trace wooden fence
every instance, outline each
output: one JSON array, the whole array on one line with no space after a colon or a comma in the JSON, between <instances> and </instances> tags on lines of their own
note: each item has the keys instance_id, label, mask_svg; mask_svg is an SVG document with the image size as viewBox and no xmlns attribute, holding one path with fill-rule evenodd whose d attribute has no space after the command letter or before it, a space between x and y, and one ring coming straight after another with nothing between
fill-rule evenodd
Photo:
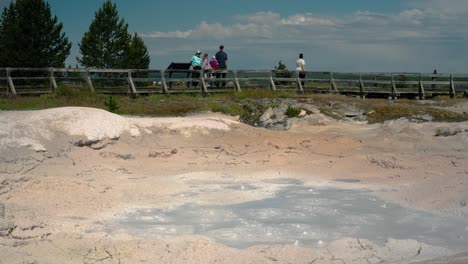
<instances>
[{"instance_id":1,"label":"wooden fence","mask_svg":"<svg viewBox=\"0 0 468 264\"><path fill-rule=\"evenodd\" d=\"M358 73L305 71L305 79L299 79L297 72L293 71L259 70L231 70L211 72L188 70L169 70L147 69L143 70L127 69L95 69L73 68L0 68L0 94L7 95L29 95L59 92L59 87L71 86L94 93L127 94L134 96L145 94L167 94L184 92L199 93L207 93L233 91L241 91L245 89L270 89L274 91L296 91L300 93L328 93L353 94L362 97L372 97L383 96L392 98L405 97L416 97L422 99L428 96L445 95L452 97L468 91L468 74L434 74L412 73L384 73L376 72Z\"/></svg>"}]
</instances>

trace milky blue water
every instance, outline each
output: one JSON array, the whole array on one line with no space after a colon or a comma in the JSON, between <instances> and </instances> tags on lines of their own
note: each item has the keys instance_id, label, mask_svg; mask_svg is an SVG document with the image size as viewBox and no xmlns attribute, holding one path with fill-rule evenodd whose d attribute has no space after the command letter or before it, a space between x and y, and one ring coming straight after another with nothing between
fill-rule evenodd
<instances>
[{"instance_id":1,"label":"milky blue water","mask_svg":"<svg viewBox=\"0 0 468 264\"><path fill-rule=\"evenodd\" d=\"M269 184L283 184L284 186L273 198L223 206L202 206L195 204L186 204L182 206L168 209L143 209L118 217L110 226L122 228L135 235L154 238L182 235L201 235L228 246L242 248L260 244L284 244L299 243L303 246L317 246L324 242L340 239L345 237L366 239L383 244L388 238L401 239L414 239L431 245L440 246L456 250L468 250L468 219L461 217L443 216L401 207L396 204L388 203L376 198L368 191L331 188L317 188L305 186L299 181L290 182L286 181L277 181L263 182ZM225 184L225 189L244 190L251 191L261 187L248 183L240 185ZM196 199L197 193L192 193L192 198Z\"/></svg>"}]
</instances>

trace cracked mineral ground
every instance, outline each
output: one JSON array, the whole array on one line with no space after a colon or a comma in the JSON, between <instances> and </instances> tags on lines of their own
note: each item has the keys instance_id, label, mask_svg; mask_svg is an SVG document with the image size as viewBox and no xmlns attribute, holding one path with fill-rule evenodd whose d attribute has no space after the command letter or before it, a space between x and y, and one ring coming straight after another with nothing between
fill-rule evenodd
<instances>
[{"instance_id":1,"label":"cracked mineral ground","mask_svg":"<svg viewBox=\"0 0 468 264\"><path fill-rule=\"evenodd\" d=\"M39 263L313 263L375 264L379 263L410 264L468 263L468 123L423 122L419 119L400 119L374 124L352 119L334 120L322 114L313 103L302 102L294 106L304 110L302 116L294 118L282 116L284 106L266 111L257 127L244 124L236 117L212 113L199 113L184 117L148 117L120 116L99 109L71 107L32 111L0 111L0 264ZM461 103L456 109L467 109L468 105Z\"/></svg>"}]
</instances>

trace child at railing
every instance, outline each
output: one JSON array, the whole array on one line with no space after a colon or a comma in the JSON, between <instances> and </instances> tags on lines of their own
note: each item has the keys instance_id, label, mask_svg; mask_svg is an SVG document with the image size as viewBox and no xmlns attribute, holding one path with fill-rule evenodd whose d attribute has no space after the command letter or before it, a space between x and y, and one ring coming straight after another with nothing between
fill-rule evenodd
<instances>
[{"instance_id":1,"label":"child at railing","mask_svg":"<svg viewBox=\"0 0 468 264\"><path fill-rule=\"evenodd\" d=\"M216 61L216 56L212 56L212 59L210 61L210 65L213 71L218 71L219 69L219 65L217 59ZM215 72L217 73L212 74L214 73L211 74L210 78L216 78L214 77L218 78L220 77L219 74L221 73L219 73ZM213 85L213 82L212 83Z\"/></svg>"},{"instance_id":2,"label":"child at railing","mask_svg":"<svg viewBox=\"0 0 468 264\"><path fill-rule=\"evenodd\" d=\"M208 55L206 52L203 57L203 59L202 68L204 72L204 76L206 80L208 77L208 73L207 75L208 71L210 75L210 78L212 78L212 72L211 74L212 68L210 62L208 60ZM208 81L207 84L208 86Z\"/></svg>"}]
</instances>

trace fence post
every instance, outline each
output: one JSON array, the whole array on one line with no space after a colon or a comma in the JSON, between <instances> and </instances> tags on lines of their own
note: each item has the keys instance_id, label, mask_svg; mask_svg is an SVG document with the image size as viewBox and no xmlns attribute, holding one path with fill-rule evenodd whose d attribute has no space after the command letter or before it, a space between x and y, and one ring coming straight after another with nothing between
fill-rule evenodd
<instances>
[{"instance_id":1,"label":"fence post","mask_svg":"<svg viewBox=\"0 0 468 264\"><path fill-rule=\"evenodd\" d=\"M165 95L166 94L168 93L168 89L165 76L165 71L164 69L160 71L162 86L162 91Z\"/></svg>"},{"instance_id":2,"label":"fence post","mask_svg":"<svg viewBox=\"0 0 468 264\"><path fill-rule=\"evenodd\" d=\"M269 82L270 80L270 87L272 91L276 91L276 89L277 91L276 86L273 79L273 71L270 71Z\"/></svg>"},{"instance_id":3,"label":"fence post","mask_svg":"<svg viewBox=\"0 0 468 264\"><path fill-rule=\"evenodd\" d=\"M425 98L425 93L424 86L422 81L421 72L419 75L419 98L420 100L424 100Z\"/></svg>"},{"instance_id":4,"label":"fence post","mask_svg":"<svg viewBox=\"0 0 468 264\"><path fill-rule=\"evenodd\" d=\"M205 81L204 75L204 71L202 70L198 71L200 72L200 77L202 92L203 93L205 94L208 93L207 87Z\"/></svg>"},{"instance_id":5,"label":"fence post","mask_svg":"<svg viewBox=\"0 0 468 264\"><path fill-rule=\"evenodd\" d=\"M331 93L335 93L334 92L338 93L337 87L333 77L333 72L330 72L330 83Z\"/></svg>"},{"instance_id":6,"label":"fence post","mask_svg":"<svg viewBox=\"0 0 468 264\"><path fill-rule=\"evenodd\" d=\"M86 71L86 81L92 93L95 93L95 90L90 76L90 72L88 68Z\"/></svg>"},{"instance_id":7,"label":"fence post","mask_svg":"<svg viewBox=\"0 0 468 264\"><path fill-rule=\"evenodd\" d=\"M10 68L7 68L6 71L7 80L8 84L9 90L11 93L11 94L16 96L16 91L13 81L10 76Z\"/></svg>"},{"instance_id":8,"label":"fence post","mask_svg":"<svg viewBox=\"0 0 468 264\"><path fill-rule=\"evenodd\" d=\"M234 83L235 81L236 90L237 92L241 92L241 89L240 84L238 80L238 73L237 71L233 71L234 75Z\"/></svg>"},{"instance_id":9,"label":"fence post","mask_svg":"<svg viewBox=\"0 0 468 264\"><path fill-rule=\"evenodd\" d=\"M396 85L395 83L393 74L391 74L391 95L392 99L397 99L397 94Z\"/></svg>"},{"instance_id":10,"label":"fence post","mask_svg":"<svg viewBox=\"0 0 468 264\"><path fill-rule=\"evenodd\" d=\"M362 99L365 99L365 91L364 84L362 78L362 73L360 73L359 76L359 83L360 95Z\"/></svg>"},{"instance_id":11,"label":"fence post","mask_svg":"<svg viewBox=\"0 0 468 264\"><path fill-rule=\"evenodd\" d=\"M128 80L127 78L130 88L131 92L133 97L137 97L138 95L137 91L132 78L132 71L130 70L128 70Z\"/></svg>"},{"instance_id":12,"label":"fence post","mask_svg":"<svg viewBox=\"0 0 468 264\"><path fill-rule=\"evenodd\" d=\"M454 98L456 95L455 86L453 78L453 74L451 74L450 77L450 98Z\"/></svg>"},{"instance_id":13,"label":"fence post","mask_svg":"<svg viewBox=\"0 0 468 264\"><path fill-rule=\"evenodd\" d=\"M52 68L49 68L50 74L50 86L51 90L55 93L57 90L57 85L54 75L54 68L50 67Z\"/></svg>"}]
</instances>

